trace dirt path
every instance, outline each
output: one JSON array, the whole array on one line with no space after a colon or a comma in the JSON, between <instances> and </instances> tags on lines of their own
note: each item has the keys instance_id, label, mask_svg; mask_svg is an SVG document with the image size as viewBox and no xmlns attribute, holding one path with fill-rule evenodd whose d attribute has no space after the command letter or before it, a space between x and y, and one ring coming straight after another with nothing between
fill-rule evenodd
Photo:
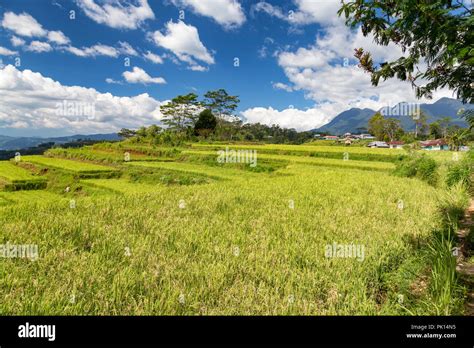
<instances>
[{"instance_id":1,"label":"dirt path","mask_svg":"<svg viewBox=\"0 0 474 348\"><path fill-rule=\"evenodd\" d=\"M460 242L459 246L460 248L460 252L458 258L458 263L456 268L461 278L468 285L468 293L466 302L465 315L470 316L474 316L474 263L468 263L467 261L473 254L473 245L469 244L469 239L473 239L468 237L470 233L474 233L474 199L472 199L469 207L466 211L465 217L461 222L460 227L457 234Z\"/></svg>"}]
</instances>

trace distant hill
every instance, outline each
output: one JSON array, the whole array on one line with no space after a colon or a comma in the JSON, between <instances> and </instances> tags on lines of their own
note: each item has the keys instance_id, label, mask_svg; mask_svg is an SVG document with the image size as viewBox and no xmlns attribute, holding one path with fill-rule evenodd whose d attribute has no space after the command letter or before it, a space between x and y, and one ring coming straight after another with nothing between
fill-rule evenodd
<instances>
[{"instance_id":1,"label":"distant hill","mask_svg":"<svg viewBox=\"0 0 474 348\"><path fill-rule=\"evenodd\" d=\"M62 144L76 141L80 140L107 141L116 141L122 139L115 133L108 134L77 135L58 137L45 138L37 137L12 137L0 135L0 150L18 150L38 146L39 144L52 142L56 144Z\"/></svg>"},{"instance_id":2,"label":"distant hill","mask_svg":"<svg viewBox=\"0 0 474 348\"><path fill-rule=\"evenodd\" d=\"M369 119L378 111L370 109L352 108L339 114L331 121L327 124L312 131L322 133L329 133L339 135L349 132L353 133L357 132L357 128L367 128ZM452 123L464 127L468 124L461 118L457 114L460 108L469 109L474 108L474 104L462 104L459 100L448 98L442 98L431 104L420 104L420 109L428 116L428 124L445 117L451 117ZM390 109L386 109L387 117L391 117L399 119L403 128L408 131L414 130L414 124L410 117L397 115L396 111L403 108L403 102Z\"/></svg>"}]
</instances>

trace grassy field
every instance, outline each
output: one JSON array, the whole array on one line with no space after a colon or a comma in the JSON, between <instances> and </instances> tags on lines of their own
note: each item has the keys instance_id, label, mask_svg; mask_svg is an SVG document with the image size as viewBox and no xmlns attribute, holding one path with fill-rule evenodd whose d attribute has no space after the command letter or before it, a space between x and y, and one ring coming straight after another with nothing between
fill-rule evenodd
<instances>
[{"instance_id":1,"label":"grassy field","mask_svg":"<svg viewBox=\"0 0 474 348\"><path fill-rule=\"evenodd\" d=\"M94 173L115 171L116 169L112 167L90 163L77 161L58 158L54 158L39 156L23 156L22 161L50 168L63 170L78 173Z\"/></svg>"},{"instance_id":2,"label":"grassy field","mask_svg":"<svg viewBox=\"0 0 474 348\"><path fill-rule=\"evenodd\" d=\"M317 315L409 315L462 314L463 288L454 283L441 295L439 289L440 269L434 266L430 242L444 226L437 207L444 189L431 186L417 179L402 178L391 175L392 161L348 160L282 153L277 151L313 153L321 147L268 145L269 151L258 151L258 164L273 170L248 170L247 164L216 164L214 146L200 146L171 152L167 149L152 149L142 155L160 157L166 152L176 154L174 162L134 161L111 167L80 161L26 155L24 161L71 172L115 170L122 172L122 178L83 179L71 176L57 177L46 171L45 178L55 182L53 190L0 193L0 228L2 243L38 245L39 256L36 261L7 258L0 260L0 314L205 315L248 314ZM332 148L320 151L339 153L352 151L367 159L366 154L385 155L393 150ZM350 255L328 255L328 249L351 245L358 250Z\"/></svg>"},{"instance_id":3,"label":"grassy field","mask_svg":"<svg viewBox=\"0 0 474 348\"><path fill-rule=\"evenodd\" d=\"M402 155L406 153L404 150L396 149L383 149L360 147L330 146L293 145L274 144L254 145L218 144L192 144L192 148L198 150L216 150L228 148L238 150L255 150L260 154L274 154L298 156L305 156L322 157L338 159L343 159L345 154L351 159L356 160L384 161L391 162L395 161Z\"/></svg>"},{"instance_id":4,"label":"grassy field","mask_svg":"<svg viewBox=\"0 0 474 348\"><path fill-rule=\"evenodd\" d=\"M48 150L47 155L51 157L56 157L70 159L108 163L120 163L130 161L153 161L158 159L158 157L144 154L136 151L129 151L117 149L107 149L95 148L92 146L87 146L83 148L66 149L58 148Z\"/></svg>"},{"instance_id":5,"label":"grassy field","mask_svg":"<svg viewBox=\"0 0 474 348\"><path fill-rule=\"evenodd\" d=\"M279 144L245 145L231 144L227 145L223 144L218 145L212 144L192 144L192 148L208 148L215 149L227 147L237 149L256 149L259 151L283 151L300 152L304 153L307 152L338 152L336 153L344 152L364 154L372 153L382 155L394 155L403 154L405 150L397 149L371 148L361 147L339 146L317 146L317 147L309 145L293 145Z\"/></svg>"},{"instance_id":6,"label":"grassy field","mask_svg":"<svg viewBox=\"0 0 474 348\"><path fill-rule=\"evenodd\" d=\"M57 203L62 200L66 199L60 195L44 190L28 190L26 191L4 192L0 192L0 205L2 201L4 205L20 204L24 203L35 204L42 204L46 202L50 203Z\"/></svg>"},{"instance_id":7,"label":"grassy field","mask_svg":"<svg viewBox=\"0 0 474 348\"><path fill-rule=\"evenodd\" d=\"M13 163L8 161L0 161L0 177L1 177L13 182L16 181L26 181L38 179L38 177L33 176L29 171L24 169Z\"/></svg>"},{"instance_id":8,"label":"grassy field","mask_svg":"<svg viewBox=\"0 0 474 348\"><path fill-rule=\"evenodd\" d=\"M389 170L394 169L394 165L389 162L368 161L358 160L350 160L350 156L345 160L343 154L340 159L328 158L319 158L300 156L296 156L276 154L259 153L257 155L258 159L284 162L289 163L295 163L329 167L337 167L358 169L377 170ZM191 154L189 155L198 155L207 156L215 161L216 155L216 151L185 151L182 152L183 155Z\"/></svg>"},{"instance_id":9,"label":"grassy field","mask_svg":"<svg viewBox=\"0 0 474 348\"><path fill-rule=\"evenodd\" d=\"M46 183L45 179L37 176L32 175L32 173L10 161L0 161L0 185L4 190L33 189L40 188L44 187Z\"/></svg>"}]
</instances>

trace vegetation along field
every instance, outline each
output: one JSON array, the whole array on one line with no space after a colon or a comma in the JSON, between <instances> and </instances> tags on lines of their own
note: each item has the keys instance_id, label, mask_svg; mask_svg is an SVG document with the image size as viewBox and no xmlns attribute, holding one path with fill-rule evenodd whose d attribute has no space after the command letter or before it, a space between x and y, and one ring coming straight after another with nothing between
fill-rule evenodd
<instances>
[{"instance_id":1,"label":"vegetation along field","mask_svg":"<svg viewBox=\"0 0 474 348\"><path fill-rule=\"evenodd\" d=\"M412 153L405 150L289 145L183 144L177 147L151 146L122 142L75 149L52 149L43 156L24 156L17 162L13 160L0 162L0 178L5 184L0 195L0 227L3 243L38 246L36 257L4 258L0 271L0 314L75 314L128 315L133 314L198 315L227 314L354 315L406 315L463 314L466 288L455 273L456 259L452 252L458 217L468 205L468 186L462 185L455 169L472 154L457 157L455 161L446 156ZM218 161L225 149L230 150L255 150L255 157L246 162ZM44 183L42 187L7 187L16 181Z\"/></svg>"}]
</instances>

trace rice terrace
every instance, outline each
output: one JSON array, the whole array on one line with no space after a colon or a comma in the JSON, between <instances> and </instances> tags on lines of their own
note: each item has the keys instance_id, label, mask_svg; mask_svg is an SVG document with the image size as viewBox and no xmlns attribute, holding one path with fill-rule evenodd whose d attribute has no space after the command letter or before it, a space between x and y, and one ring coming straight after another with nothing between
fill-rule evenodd
<instances>
[{"instance_id":1,"label":"rice terrace","mask_svg":"<svg viewBox=\"0 0 474 348\"><path fill-rule=\"evenodd\" d=\"M91 145L79 150L52 149L43 156L26 156L1 163L1 177L14 182L48 182L45 188L0 193L3 238L13 244L38 244L40 256L35 262L25 263L12 258L2 262L2 314L236 314L375 315L458 314L463 312L463 299L466 289L455 278L456 259L452 255L454 241L440 234L447 227L442 210L465 209L468 194L447 198L451 191L431 185L422 180L393 175L396 162L407 156L405 150L287 145L187 144L180 147L149 146L158 156L141 153L142 147L125 143ZM254 148L259 159L256 166L246 163L218 163L219 149Z\"/></svg>"}]
</instances>

